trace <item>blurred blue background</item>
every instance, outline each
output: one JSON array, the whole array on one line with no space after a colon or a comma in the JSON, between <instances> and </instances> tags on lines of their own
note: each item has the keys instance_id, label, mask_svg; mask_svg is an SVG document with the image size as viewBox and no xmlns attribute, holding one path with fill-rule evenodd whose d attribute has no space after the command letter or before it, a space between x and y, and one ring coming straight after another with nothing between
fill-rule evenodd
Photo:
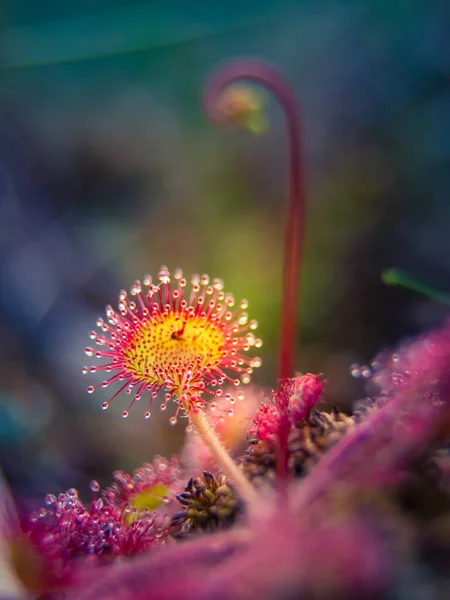
<instances>
[{"instance_id":1,"label":"blurred blue background","mask_svg":"<svg viewBox=\"0 0 450 600\"><path fill-rule=\"evenodd\" d=\"M283 119L275 102L269 106L270 129L265 137L216 130L202 116L201 89L209 73L223 60L254 55L277 65L294 85L302 109L308 204L307 236L296 366L301 371L323 372L328 380L327 403L347 407L364 394L363 384L350 378L349 365L370 360L380 349L445 319L446 308L406 290L384 286L379 275L393 265L450 292L449 198L450 186L450 4L443 1L324 0L237 2L131 2L107 0L50 1L10 0L0 5L0 229L1 325L0 462L18 498L31 498L74 486L85 487L92 476L107 484L114 468L132 469L157 453L169 454L180 447L184 428L171 429L166 414L145 422L139 406L122 422L123 401L117 399L106 414L101 411L102 394L86 395L87 380L81 374L90 333L107 303L115 303L118 291L162 264L224 278L228 291L250 300L250 314L259 320L264 364L254 378L255 385L275 387L286 182L286 144Z\"/></svg>"}]
</instances>

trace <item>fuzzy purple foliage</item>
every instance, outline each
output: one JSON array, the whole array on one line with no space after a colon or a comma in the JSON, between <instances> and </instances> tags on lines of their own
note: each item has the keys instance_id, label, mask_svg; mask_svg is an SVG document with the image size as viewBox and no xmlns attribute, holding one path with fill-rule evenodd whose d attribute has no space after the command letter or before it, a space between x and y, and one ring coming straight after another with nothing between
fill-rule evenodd
<instances>
[{"instance_id":1,"label":"fuzzy purple foliage","mask_svg":"<svg viewBox=\"0 0 450 600\"><path fill-rule=\"evenodd\" d=\"M281 493L261 493L259 506L254 507L250 516L229 532L206 535L181 544L170 545L153 554L110 569L100 578L93 572L70 596L71 600L107 599L112 596L117 600L191 600L265 599L318 598L380 598L391 585L395 588L411 557L403 541L403 523L380 516L377 510L358 508L358 494L363 490L389 490L400 482L413 461L448 432L450 420L450 325L422 337L411 345L400 347L378 374L378 380L384 382L379 400L374 399L364 419L335 445L312 472L300 483L292 484ZM356 489L355 510L339 511L334 504L335 496L344 488L350 495Z\"/></svg>"},{"instance_id":2,"label":"fuzzy purple foliage","mask_svg":"<svg viewBox=\"0 0 450 600\"><path fill-rule=\"evenodd\" d=\"M395 483L412 461L432 443L441 432L444 436L450 424L450 323L441 329L422 336L412 344L400 346L376 372L373 379L381 385L380 395L370 402L370 411L355 430L334 447L305 481L295 498L295 503L300 510L333 487L344 482L350 486L383 486Z\"/></svg>"}]
</instances>

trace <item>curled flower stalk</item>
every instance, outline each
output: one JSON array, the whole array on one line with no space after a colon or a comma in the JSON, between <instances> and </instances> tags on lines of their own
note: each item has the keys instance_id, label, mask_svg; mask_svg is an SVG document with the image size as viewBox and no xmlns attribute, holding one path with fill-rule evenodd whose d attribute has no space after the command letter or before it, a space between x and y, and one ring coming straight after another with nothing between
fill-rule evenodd
<instances>
[{"instance_id":1,"label":"curled flower stalk","mask_svg":"<svg viewBox=\"0 0 450 600\"><path fill-rule=\"evenodd\" d=\"M283 108L286 119L289 142L289 179L290 183L289 202L286 225L284 258L282 304L280 331L279 380L291 377L293 373L293 359L296 328L296 311L298 307L298 281L300 274L305 223L305 204L301 163L301 143L300 120L296 99L287 81L273 68L256 60L239 60L226 65L214 74L206 87L204 98L206 112L212 121L219 124L232 121L253 131L252 119L255 108L259 106L254 94L248 91L246 96L244 90L229 86L239 80L244 79L253 80L269 89L276 97Z\"/></svg>"},{"instance_id":2,"label":"curled flower stalk","mask_svg":"<svg viewBox=\"0 0 450 600\"><path fill-rule=\"evenodd\" d=\"M273 91L285 109L291 149L291 195L286 244L279 381L269 397L256 391L236 411L234 405L244 394L234 394L234 386L249 382L261 359L247 355L263 344L254 334L257 323L248 319L246 300L237 304L218 279L195 275L188 282L179 269L172 274L163 266L154 280L149 276L135 282L130 294L120 291L118 308L106 307L106 319L100 318L86 354L100 361L82 371L104 376L87 389L117 387L103 406L105 410L119 394L129 395L123 418L137 404L143 403L146 419L157 402L164 411L171 399L177 408L169 423L176 424L178 414L189 419L187 443L182 459L157 456L130 473L117 469L108 488L91 481L91 502L84 503L75 488L45 497L45 503L28 515L20 515L0 483L0 525L6 556L20 584L18 593L42 600L152 600L208 600L212 598L256 600L279 598L410 598L425 590L434 598L449 597L448 561L450 540L450 323L377 356L369 366L351 366L352 373L368 381L370 397L360 402L352 414L319 408L327 383L320 373L292 374L297 277L299 273L304 224L304 211L300 167L300 133L295 101L287 84L272 68L254 61L239 61L217 72L206 91L207 112L216 121L230 120L258 134L265 128L265 114L261 114L261 91L250 86L227 87L237 79L251 79ZM391 270L383 274L385 282L424 291L434 299L443 295L400 272ZM232 449L230 457L221 440Z\"/></svg>"},{"instance_id":3,"label":"curled flower stalk","mask_svg":"<svg viewBox=\"0 0 450 600\"><path fill-rule=\"evenodd\" d=\"M122 392L133 395L128 407L122 414L127 417L131 408L147 392L149 399L145 417L150 418L152 402L160 392L166 393L160 409L165 410L169 399L177 401L176 413L169 421L175 425L180 408L185 412L226 474L235 482L243 497L253 498L252 488L228 454L204 414L204 406L215 408L214 398L223 396L232 406L236 400L234 396L222 390L226 381L236 386L250 381L253 370L261 365L261 358L249 358L244 354L252 347L260 348L262 341L253 334L258 322L249 319L245 310L249 303L243 299L236 310L233 295L223 292L223 282L217 278L210 282L208 275L191 277L191 289L187 292L187 281L179 268L172 277L166 266L162 266L155 284L149 275L145 277L143 283L136 281L131 291L131 299L124 290L119 295L118 312L110 306L106 307L107 321L101 318L96 322L102 333L92 332L90 337L103 349L85 348L86 355L108 360L102 365L83 368L84 373L106 372L109 376L101 384L88 386L90 394L97 388L119 383L119 388L109 400L103 403L102 408L106 409L112 400ZM212 397L211 401L205 400L205 395ZM232 416L233 407L226 411Z\"/></svg>"}]
</instances>

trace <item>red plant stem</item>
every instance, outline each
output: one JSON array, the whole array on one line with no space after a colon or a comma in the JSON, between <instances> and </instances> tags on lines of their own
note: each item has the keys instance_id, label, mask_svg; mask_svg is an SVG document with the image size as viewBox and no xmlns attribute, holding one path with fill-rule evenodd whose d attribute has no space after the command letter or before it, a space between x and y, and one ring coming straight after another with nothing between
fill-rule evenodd
<instances>
[{"instance_id":1,"label":"red plant stem","mask_svg":"<svg viewBox=\"0 0 450 600\"><path fill-rule=\"evenodd\" d=\"M224 88L236 81L242 79L254 80L272 91L283 108L286 120L289 142L289 202L286 226L284 255L282 296L280 322L279 379L291 377L293 373L293 368L296 326L296 309L298 309L298 282L302 260L305 223L305 203L301 161L301 135L300 118L295 97L288 82L272 67L256 60L238 60L224 66L214 74L205 89L204 100L205 109L211 120L218 123L223 122L223 116L218 107L218 100Z\"/></svg>"}]
</instances>

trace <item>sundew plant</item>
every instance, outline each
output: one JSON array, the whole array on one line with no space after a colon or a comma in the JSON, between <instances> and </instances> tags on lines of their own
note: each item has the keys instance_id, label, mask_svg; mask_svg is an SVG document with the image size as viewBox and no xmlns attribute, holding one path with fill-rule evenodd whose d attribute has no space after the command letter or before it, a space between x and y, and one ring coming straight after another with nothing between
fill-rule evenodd
<instances>
[{"instance_id":1,"label":"sundew plant","mask_svg":"<svg viewBox=\"0 0 450 600\"><path fill-rule=\"evenodd\" d=\"M109 388L110 397L100 408L107 409L111 402L123 403L123 419L133 410L141 410L146 419L172 401L177 405L170 424L186 419L186 447L179 457L156 456L130 474L117 470L104 490L93 480L90 504L84 504L75 488L44 498L41 510L7 519L6 547L24 597L83 600L268 599L450 598L450 465L448 453L450 437L450 324L445 325L389 352L384 351L362 370L372 393L349 414L322 402L326 389L326 374L302 373L294 358L305 219L305 197L302 177L300 117L297 102L287 81L273 67L254 60L238 60L220 68L207 83L204 95L205 114L217 125L231 125L259 133L265 118L259 87L266 87L284 110L289 148L289 195L286 223L281 306L278 376L269 398L258 390L255 370L262 366L262 343L246 299L236 301L221 279L161 267L158 273L135 280L129 292L120 290L117 306L106 306L106 315L98 319L85 352L92 361L82 369L85 376L101 372L103 381L86 389L95 396L96 388Z\"/></svg>"}]
</instances>

